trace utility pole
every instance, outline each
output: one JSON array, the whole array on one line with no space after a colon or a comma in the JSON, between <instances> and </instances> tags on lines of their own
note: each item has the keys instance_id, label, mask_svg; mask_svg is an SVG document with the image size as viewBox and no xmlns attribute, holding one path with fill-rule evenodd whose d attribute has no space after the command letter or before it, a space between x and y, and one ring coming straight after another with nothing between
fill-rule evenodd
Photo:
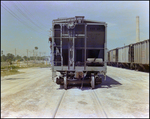
<instances>
[{"instance_id":1,"label":"utility pole","mask_svg":"<svg viewBox=\"0 0 150 119\"><path fill-rule=\"evenodd\" d=\"M41 52L39 52L40 56L40 61L41 59Z\"/></svg>"},{"instance_id":2,"label":"utility pole","mask_svg":"<svg viewBox=\"0 0 150 119\"><path fill-rule=\"evenodd\" d=\"M27 50L27 67L28 65L28 48Z\"/></svg>"},{"instance_id":3,"label":"utility pole","mask_svg":"<svg viewBox=\"0 0 150 119\"><path fill-rule=\"evenodd\" d=\"M45 62L45 52L43 52L44 56L43 62L44 60Z\"/></svg>"},{"instance_id":4,"label":"utility pole","mask_svg":"<svg viewBox=\"0 0 150 119\"><path fill-rule=\"evenodd\" d=\"M16 47L15 49L15 57L16 55Z\"/></svg>"},{"instance_id":5,"label":"utility pole","mask_svg":"<svg viewBox=\"0 0 150 119\"><path fill-rule=\"evenodd\" d=\"M139 16L136 16L136 42L139 42L140 40L140 36L139 23Z\"/></svg>"},{"instance_id":6,"label":"utility pole","mask_svg":"<svg viewBox=\"0 0 150 119\"><path fill-rule=\"evenodd\" d=\"M38 59L38 50L36 53L36 62Z\"/></svg>"},{"instance_id":7,"label":"utility pole","mask_svg":"<svg viewBox=\"0 0 150 119\"><path fill-rule=\"evenodd\" d=\"M34 63L35 63L34 53L34 49L33 51L33 55Z\"/></svg>"},{"instance_id":8,"label":"utility pole","mask_svg":"<svg viewBox=\"0 0 150 119\"><path fill-rule=\"evenodd\" d=\"M44 59L46 62L47 65L46 54L45 56L46 52L44 52Z\"/></svg>"},{"instance_id":9,"label":"utility pole","mask_svg":"<svg viewBox=\"0 0 150 119\"><path fill-rule=\"evenodd\" d=\"M36 45L35 50L38 50L38 47ZM37 59L37 51L36 53L36 61Z\"/></svg>"}]
</instances>

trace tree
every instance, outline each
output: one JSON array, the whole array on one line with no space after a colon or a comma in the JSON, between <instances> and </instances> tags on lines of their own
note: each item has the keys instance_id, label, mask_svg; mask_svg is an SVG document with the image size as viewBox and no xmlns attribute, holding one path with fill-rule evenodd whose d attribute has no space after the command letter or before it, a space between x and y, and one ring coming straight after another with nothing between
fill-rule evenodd
<instances>
[{"instance_id":1,"label":"tree","mask_svg":"<svg viewBox=\"0 0 150 119\"><path fill-rule=\"evenodd\" d=\"M14 58L14 55L10 53L8 53L6 57L8 63L11 65Z\"/></svg>"},{"instance_id":2,"label":"tree","mask_svg":"<svg viewBox=\"0 0 150 119\"><path fill-rule=\"evenodd\" d=\"M6 59L10 59L13 60L14 56L13 54L9 53L8 53L6 57L8 58Z\"/></svg>"},{"instance_id":3,"label":"tree","mask_svg":"<svg viewBox=\"0 0 150 119\"><path fill-rule=\"evenodd\" d=\"M18 55L15 57L16 60L23 61L22 57Z\"/></svg>"},{"instance_id":4,"label":"tree","mask_svg":"<svg viewBox=\"0 0 150 119\"><path fill-rule=\"evenodd\" d=\"M1 62L3 62L7 60L5 55L2 55L1 58Z\"/></svg>"},{"instance_id":5,"label":"tree","mask_svg":"<svg viewBox=\"0 0 150 119\"><path fill-rule=\"evenodd\" d=\"M37 60L40 60L40 57L38 55Z\"/></svg>"},{"instance_id":6,"label":"tree","mask_svg":"<svg viewBox=\"0 0 150 119\"><path fill-rule=\"evenodd\" d=\"M30 60L34 60L34 57L32 56L30 56Z\"/></svg>"},{"instance_id":7,"label":"tree","mask_svg":"<svg viewBox=\"0 0 150 119\"><path fill-rule=\"evenodd\" d=\"M1 52L2 56L3 54L3 49Z\"/></svg>"},{"instance_id":8,"label":"tree","mask_svg":"<svg viewBox=\"0 0 150 119\"><path fill-rule=\"evenodd\" d=\"M26 60L27 60L27 56L23 56L23 59Z\"/></svg>"},{"instance_id":9,"label":"tree","mask_svg":"<svg viewBox=\"0 0 150 119\"><path fill-rule=\"evenodd\" d=\"M35 47L35 50L38 50L38 47ZM36 60L37 58L37 52L36 54Z\"/></svg>"},{"instance_id":10,"label":"tree","mask_svg":"<svg viewBox=\"0 0 150 119\"><path fill-rule=\"evenodd\" d=\"M35 50L39 49L37 48L39 47L35 47Z\"/></svg>"}]
</instances>

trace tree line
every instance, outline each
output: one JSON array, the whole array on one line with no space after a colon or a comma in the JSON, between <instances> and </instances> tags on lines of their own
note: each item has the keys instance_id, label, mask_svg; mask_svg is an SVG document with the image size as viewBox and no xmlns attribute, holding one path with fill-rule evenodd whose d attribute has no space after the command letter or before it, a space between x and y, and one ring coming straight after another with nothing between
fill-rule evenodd
<instances>
[{"instance_id":1,"label":"tree line","mask_svg":"<svg viewBox=\"0 0 150 119\"><path fill-rule=\"evenodd\" d=\"M39 60L45 60L45 56L39 57L40 56L35 57L37 56L29 56L31 57L23 56L23 57L19 55L16 56L10 53L9 53L6 55L3 54L1 57L1 62L9 62L11 65L12 61L25 61L29 60L27 61L32 60L36 60L34 59Z\"/></svg>"}]
</instances>

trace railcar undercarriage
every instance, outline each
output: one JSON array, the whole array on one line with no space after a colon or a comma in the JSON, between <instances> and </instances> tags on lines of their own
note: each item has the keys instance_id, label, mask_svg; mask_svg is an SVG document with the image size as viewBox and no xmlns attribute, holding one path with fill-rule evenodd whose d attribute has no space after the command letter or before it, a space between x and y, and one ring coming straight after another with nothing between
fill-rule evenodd
<instances>
[{"instance_id":1,"label":"railcar undercarriage","mask_svg":"<svg viewBox=\"0 0 150 119\"><path fill-rule=\"evenodd\" d=\"M81 89L83 86L84 85L91 85L92 89L93 89L96 87L94 86L102 83L102 78L100 72L95 71L81 72L70 71L64 72L65 71L61 71L60 70L61 74L60 76L56 78L56 83L60 85L64 85L64 88L67 89L67 86L70 85L81 85Z\"/></svg>"}]
</instances>

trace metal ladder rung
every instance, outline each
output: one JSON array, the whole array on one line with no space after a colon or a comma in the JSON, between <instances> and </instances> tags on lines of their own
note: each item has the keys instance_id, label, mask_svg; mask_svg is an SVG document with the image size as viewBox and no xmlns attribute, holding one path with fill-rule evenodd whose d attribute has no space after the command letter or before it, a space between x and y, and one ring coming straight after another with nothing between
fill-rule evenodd
<instances>
[{"instance_id":1,"label":"metal ladder rung","mask_svg":"<svg viewBox=\"0 0 150 119\"><path fill-rule=\"evenodd\" d=\"M54 55L61 55L61 53L54 53Z\"/></svg>"},{"instance_id":2,"label":"metal ladder rung","mask_svg":"<svg viewBox=\"0 0 150 119\"><path fill-rule=\"evenodd\" d=\"M54 47L60 47L61 48L63 46L57 45Z\"/></svg>"},{"instance_id":3,"label":"metal ladder rung","mask_svg":"<svg viewBox=\"0 0 150 119\"><path fill-rule=\"evenodd\" d=\"M61 63L61 61L53 61L56 63Z\"/></svg>"}]
</instances>

